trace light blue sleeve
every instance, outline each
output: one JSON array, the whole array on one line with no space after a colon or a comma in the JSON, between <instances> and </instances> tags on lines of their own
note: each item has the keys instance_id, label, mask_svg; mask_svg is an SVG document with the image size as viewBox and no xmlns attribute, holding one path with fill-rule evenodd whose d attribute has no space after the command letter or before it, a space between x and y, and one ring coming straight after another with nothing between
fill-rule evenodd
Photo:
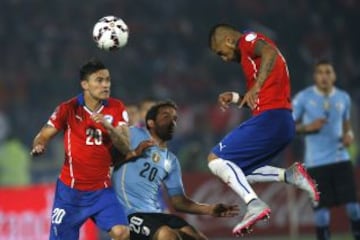
<instances>
[{"instance_id":1,"label":"light blue sleeve","mask_svg":"<svg viewBox=\"0 0 360 240\"><path fill-rule=\"evenodd\" d=\"M182 195L184 195L184 191L182 179L181 168L178 160L175 156L172 160L172 163L170 171L167 177L165 178L164 183L167 190L169 196Z\"/></svg>"},{"instance_id":2,"label":"light blue sleeve","mask_svg":"<svg viewBox=\"0 0 360 240\"><path fill-rule=\"evenodd\" d=\"M304 92L299 92L294 98L292 102L293 108L293 117L295 121L300 121L303 116L305 110L304 101Z\"/></svg>"},{"instance_id":3,"label":"light blue sleeve","mask_svg":"<svg viewBox=\"0 0 360 240\"><path fill-rule=\"evenodd\" d=\"M145 140L149 139L150 137L145 129L137 127L132 126L129 128L130 132L130 144L132 149L135 149L138 145L140 143Z\"/></svg>"},{"instance_id":4,"label":"light blue sleeve","mask_svg":"<svg viewBox=\"0 0 360 240\"><path fill-rule=\"evenodd\" d=\"M343 120L350 120L351 104L351 99L349 95L350 94L345 93L345 104L344 108L345 107L343 116Z\"/></svg>"}]
</instances>

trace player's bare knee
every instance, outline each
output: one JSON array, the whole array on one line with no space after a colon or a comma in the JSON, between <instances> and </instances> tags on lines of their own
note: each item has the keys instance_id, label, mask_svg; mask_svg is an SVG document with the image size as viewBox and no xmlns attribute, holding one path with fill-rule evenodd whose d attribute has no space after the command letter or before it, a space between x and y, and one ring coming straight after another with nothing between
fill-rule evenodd
<instances>
[{"instance_id":1,"label":"player's bare knee","mask_svg":"<svg viewBox=\"0 0 360 240\"><path fill-rule=\"evenodd\" d=\"M213 153L211 153L209 154L207 160L208 158L208 162L210 162L214 160L220 158L218 156Z\"/></svg>"},{"instance_id":2,"label":"player's bare knee","mask_svg":"<svg viewBox=\"0 0 360 240\"><path fill-rule=\"evenodd\" d=\"M177 232L177 231L167 226L161 226L156 232L154 236L154 240L181 240L181 238Z\"/></svg>"},{"instance_id":3,"label":"player's bare knee","mask_svg":"<svg viewBox=\"0 0 360 240\"><path fill-rule=\"evenodd\" d=\"M127 226L117 225L113 227L112 228L109 234L113 240L129 240L130 238L130 232Z\"/></svg>"}]
</instances>

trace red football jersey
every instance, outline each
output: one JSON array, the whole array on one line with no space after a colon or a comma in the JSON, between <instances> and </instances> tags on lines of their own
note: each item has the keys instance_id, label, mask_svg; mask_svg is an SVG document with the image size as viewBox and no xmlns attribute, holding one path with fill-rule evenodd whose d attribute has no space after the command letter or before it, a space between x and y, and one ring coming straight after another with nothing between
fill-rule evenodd
<instances>
[{"instance_id":1,"label":"red football jersey","mask_svg":"<svg viewBox=\"0 0 360 240\"><path fill-rule=\"evenodd\" d=\"M112 161L111 149L113 145L109 135L104 127L100 123L96 123L90 118L93 113L84 103L84 97L82 94L59 105L54 112L47 123L64 132L64 137L65 159L64 164L61 171L60 178L63 183L73 188L80 190L95 190L105 188L111 185L110 176L110 168ZM123 103L119 100L110 97L107 101L104 101L102 105L96 112L103 114L105 118L112 123L115 127L122 124L127 124L128 120L128 116Z\"/></svg>"},{"instance_id":2,"label":"red football jersey","mask_svg":"<svg viewBox=\"0 0 360 240\"><path fill-rule=\"evenodd\" d=\"M273 69L269 74L259 93L259 101L257 107L253 110L253 114L256 115L264 111L272 109L291 109L290 88L290 81L288 69L285 59L272 41L264 35L253 32L248 32L239 39L238 46L241 53L241 64L246 80L246 84L248 91L255 83L261 61L261 57L256 57L254 54L255 41L262 40L275 47L278 52Z\"/></svg>"}]
</instances>

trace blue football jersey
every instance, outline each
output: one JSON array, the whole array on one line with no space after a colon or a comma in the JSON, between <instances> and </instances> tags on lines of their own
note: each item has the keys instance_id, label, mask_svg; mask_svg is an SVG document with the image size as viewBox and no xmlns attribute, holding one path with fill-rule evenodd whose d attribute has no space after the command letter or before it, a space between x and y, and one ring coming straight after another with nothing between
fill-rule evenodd
<instances>
[{"instance_id":1,"label":"blue football jersey","mask_svg":"<svg viewBox=\"0 0 360 240\"><path fill-rule=\"evenodd\" d=\"M137 212L161 212L162 210L161 202L159 200L159 189L163 183L169 196L182 195L184 194L181 172L179 161L175 155L166 148L161 148L157 146L152 146L145 151L142 156L133 161L128 162L124 164L118 169L113 172L112 178L112 182L118 198L122 205L123 205L127 215ZM140 142L150 139L151 137L147 130L143 128L134 127L130 127L130 140L132 149L136 148Z\"/></svg>"},{"instance_id":2,"label":"blue football jersey","mask_svg":"<svg viewBox=\"0 0 360 240\"><path fill-rule=\"evenodd\" d=\"M350 97L346 92L336 88L327 97L323 94L313 86L305 89L296 95L293 101L293 116L296 121L300 121L304 124L308 124L319 118L325 118L327 122L318 133L308 134L305 137L305 165L308 167L314 167L349 160L350 158L348 151L342 144L343 128L344 121L349 120L350 118L350 114L351 102Z\"/></svg>"}]
</instances>

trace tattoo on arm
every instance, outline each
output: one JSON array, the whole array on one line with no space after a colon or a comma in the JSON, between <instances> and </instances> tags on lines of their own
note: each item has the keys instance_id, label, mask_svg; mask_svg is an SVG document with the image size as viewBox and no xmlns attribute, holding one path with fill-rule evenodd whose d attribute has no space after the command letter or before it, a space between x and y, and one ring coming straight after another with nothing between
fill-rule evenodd
<instances>
[{"instance_id":1,"label":"tattoo on arm","mask_svg":"<svg viewBox=\"0 0 360 240\"><path fill-rule=\"evenodd\" d=\"M276 49L264 41L262 40L258 40L255 44L255 48L254 52L255 56L261 57L261 61L260 66L257 77L257 82L262 86L268 77L274 66L278 54Z\"/></svg>"},{"instance_id":2,"label":"tattoo on arm","mask_svg":"<svg viewBox=\"0 0 360 240\"><path fill-rule=\"evenodd\" d=\"M125 155L131 151L130 147L129 136L129 132L126 130L125 129L121 129L113 128L109 133L111 139L114 145L121 153Z\"/></svg>"},{"instance_id":3,"label":"tattoo on arm","mask_svg":"<svg viewBox=\"0 0 360 240\"><path fill-rule=\"evenodd\" d=\"M262 52L263 48L268 44L265 41L260 39L261 40L258 40L255 44L254 54L256 57L260 57L262 54Z\"/></svg>"}]
</instances>

